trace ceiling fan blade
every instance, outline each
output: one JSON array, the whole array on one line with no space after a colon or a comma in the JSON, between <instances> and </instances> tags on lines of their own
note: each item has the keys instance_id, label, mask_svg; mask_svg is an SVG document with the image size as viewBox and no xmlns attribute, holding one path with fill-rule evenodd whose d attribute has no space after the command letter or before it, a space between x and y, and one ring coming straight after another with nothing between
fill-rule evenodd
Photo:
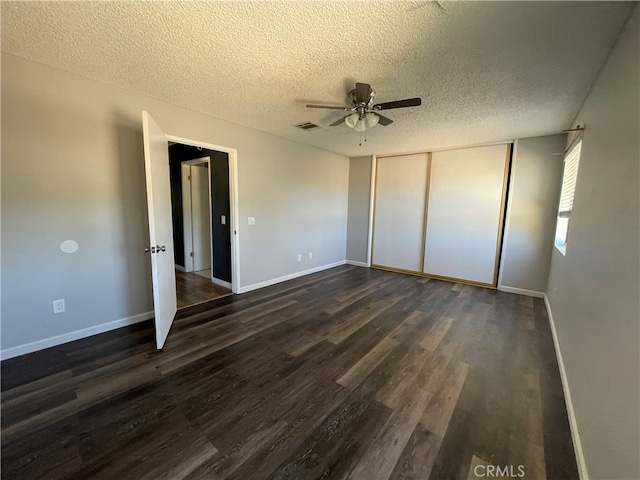
<instances>
[{"instance_id":1,"label":"ceiling fan blade","mask_svg":"<svg viewBox=\"0 0 640 480\"><path fill-rule=\"evenodd\" d=\"M421 105L421 98L417 97L415 98L407 99L377 104L373 106L373 110L383 110L408 107L419 106Z\"/></svg>"},{"instance_id":2,"label":"ceiling fan blade","mask_svg":"<svg viewBox=\"0 0 640 480\"><path fill-rule=\"evenodd\" d=\"M375 115L377 115L379 119L378 124L385 126L390 125L394 121L378 113L375 113Z\"/></svg>"},{"instance_id":3,"label":"ceiling fan blade","mask_svg":"<svg viewBox=\"0 0 640 480\"><path fill-rule=\"evenodd\" d=\"M329 125L330 126L337 126L343 123L348 116L348 115L336 121Z\"/></svg>"},{"instance_id":4,"label":"ceiling fan blade","mask_svg":"<svg viewBox=\"0 0 640 480\"><path fill-rule=\"evenodd\" d=\"M370 99L371 91L371 87L369 84L361 83L356 83L356 99L357 103L363 103L368 104Z\"/></svg>"},{"instance_id":5,"label":"ceiling fan blade","mask_svg":"<svg viewBox=\"0 0 640 480\"><path fill-rule=\"evenodd\" d=\"M342 106L321 105L313 105L307 104L306 107L309 108L331 109L334 109L346 111L350 108Z\"/></svg>"}]
</instances>

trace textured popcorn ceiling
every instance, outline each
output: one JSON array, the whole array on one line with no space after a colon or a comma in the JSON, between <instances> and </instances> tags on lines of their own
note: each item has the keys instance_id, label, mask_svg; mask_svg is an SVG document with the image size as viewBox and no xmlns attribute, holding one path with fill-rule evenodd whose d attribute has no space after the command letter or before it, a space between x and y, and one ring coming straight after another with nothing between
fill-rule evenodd
<instances>
[{"instance_id":1,"label":"textured popcorn ceiling","mask_svg":"<svg viewBox=\"0 0 640 480\"><path fill-rule=\"evenodd\" d=\"M557 133L571 123L631 10L631 2L355 2L351 1L271 2L2 2L2 47L3 51L290 139L350 156L414 151ZM423 106L387 112L394 124L369 131L366 144L359 148L359 134L344 126L328 127L342 112L305 109L305 102L342 104L356 81L370 83L377 93L378 102L421 96ZM308 121L322 125L320 129L304 131L291 126Z\"/></svg>"}]
</instances>

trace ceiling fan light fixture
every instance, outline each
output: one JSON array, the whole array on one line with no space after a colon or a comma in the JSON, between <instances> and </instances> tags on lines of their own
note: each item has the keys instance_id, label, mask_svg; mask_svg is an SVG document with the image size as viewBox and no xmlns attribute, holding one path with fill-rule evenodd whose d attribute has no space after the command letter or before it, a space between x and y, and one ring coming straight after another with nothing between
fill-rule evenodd
<instances>
[{"instance_id":1,"label":"ceiling fan light fixture","mask_svg":"<svg viewBox=\"0 0 640 480\"><path fill-rule=\"evenodd\" d=\"M353 113L345 118L345 122L348 127L351 128L355 128L359 120L359 114L357 113Z\"/></svg>"},{"instance_id":2,"label":"ceiling fan light fixture","mask_svg":"<svg viewBox=\"0 0 640 480\"><path fill-rule=\"evenodd\" d=\"M366 130L366 124L364 119L359 119L355 125L354 130L358 132L362 132Z\"/></svg>"},{"instance_id":3,"label":"ceiling fan light fixture","mask_svg":"<svg viewBox=\"0 0 640 480\"><path fill-rule=\"evenodd\" d=\"M375 127L378 123L379 121L379 117L375 114L371 112L368 112L365 117L367 125L371 128Z\"/></svg>"}]
</instances>

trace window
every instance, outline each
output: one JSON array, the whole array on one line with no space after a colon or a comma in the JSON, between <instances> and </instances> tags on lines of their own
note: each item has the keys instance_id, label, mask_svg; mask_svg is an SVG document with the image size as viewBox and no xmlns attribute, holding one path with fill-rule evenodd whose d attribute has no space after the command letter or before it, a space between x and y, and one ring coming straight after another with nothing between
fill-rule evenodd
<instances>
[{"instance_id":1,"label":"window","mask_svg":"<svg viewBox=\"0 0 640 480\"><path fill-rule=\"evenodd\" d=\"M564 169L562 187L558 211L557 223L555 241L555 245L562 254L566 254L569 224L572 211L573 203L581 150L581 139L571 148L565 156L564 163Z\"/></svg>"}]
</instances>

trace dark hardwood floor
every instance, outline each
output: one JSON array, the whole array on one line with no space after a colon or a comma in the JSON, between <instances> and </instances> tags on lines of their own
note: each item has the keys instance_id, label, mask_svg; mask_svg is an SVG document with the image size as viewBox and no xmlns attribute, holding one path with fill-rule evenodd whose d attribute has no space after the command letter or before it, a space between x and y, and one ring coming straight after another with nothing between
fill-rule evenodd
<instances>
[{"instance_id":1,"label":"dark hardwood floor","mask_svg":"<svg viewBox=\"0 0 640 480\"><path fill-rule=\"evenodd\" d=\"M176 280L177 302L178 309L220 298L232 294L230 289L212 283L211 280L192 272L187 273L176 270Z\"/></svg>"},{"instance_id":2,"label":"dark hardwood floor","mask_svg":"<svg viewBox=\"0 0 640 480\"><path fill-rule=\"evenodd\" d=\"M2 478L209 479L457 479L484 478L487 466L511 467L514 474L524 471L526 479L578 479L560 378L547 317L542 300L473 287L364 268L343 266L256 291L181 310L162 352L155 349L152 325L148 322L2 362Z\"/></svg>"}]
</instances>

